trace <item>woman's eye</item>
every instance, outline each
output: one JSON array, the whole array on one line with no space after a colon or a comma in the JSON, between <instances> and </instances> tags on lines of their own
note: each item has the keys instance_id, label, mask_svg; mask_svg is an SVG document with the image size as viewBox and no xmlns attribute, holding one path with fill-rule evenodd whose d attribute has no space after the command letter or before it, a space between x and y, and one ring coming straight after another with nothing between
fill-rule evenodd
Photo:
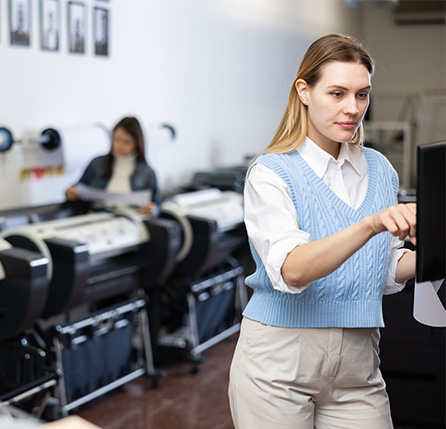
<instances>
[{"instance_id":1,"label":"woman's eye","mask_svg":"<svg viewBox=\"0 0 446 429\"><path fill-rule=\"evenodd\" d=\"M361 99L367 99L369 94L367 93L361 93L357 95L359 96L358 97Z\"/></svg>"},{"instance_id":2,"label":"woman's eye","mask_svg":"<svg viewBox=\"0 0 446 429\"><path fill-rule=\"evenodd\" d=\"M343 94L339 91L335 91L331 92L331 96L332 95L336 97L339 97Z\"/></svg>"}]
</instances>

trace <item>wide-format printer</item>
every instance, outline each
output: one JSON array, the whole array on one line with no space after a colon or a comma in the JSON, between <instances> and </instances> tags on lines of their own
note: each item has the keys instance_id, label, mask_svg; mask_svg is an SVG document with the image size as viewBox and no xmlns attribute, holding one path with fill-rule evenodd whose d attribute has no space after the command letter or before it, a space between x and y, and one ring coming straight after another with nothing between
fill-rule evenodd
<instances>
[{"instance_id":1,"label":"wide-format printer","mask_svg":"<svg viewBox=\"0 0 446 429\"><path fill-rule=\"evenodd\" d=\"M20 397L46 385L49 376L57 379L57 388L54 393L56 402L54 416L65 415L71 410L142 374L153 376L156 384L158 375L153 366L147 310L147 290L168 278L176 264L176 258L180 245L180 229L176 222L167 219L147 218L133 210L123 208L112 211L90 211L72 216L63 216L63 208L59 211L40 209L33 215L33 208L24 213L9 213L0 217L3 229L0 234L7 250L0 250L0 258L12 250L34 255L45 261L39 294L22 295L24 301L33 309L25 324L16 322L13 333L19 335L0 346L0 371L21 375L8 383L12 393L18 392ZM17 358L31 351L38 351L31 363ZM5 279L1 282L10 282L13 271L5 268ZM0 399L11 401L7 391ZM26 326L26 332L19 331Z\"/></svg>"},{"instance_id":2,"label":"wide-format printer","mask_svg":"<svg viewBox=\"0 0 446 429\"><path fill-rule=\"evenodd\" d=\"M161 360L177 356L199 363L201 352L239 329L239 317L246 298L243 279L244 268L236 256L239 249L246 244L246 234L243 221L243 202L241 193L210 188L203 190L178 194L167 199L162 203L160 216L177 222L181 227L182 235L181 246L177 256L177 264L173 273L162 290L159 299L160 317L161 321L155 355Z\"/></svg>"},{"instance_id":3,"label":"wide-format printer","mask_svg":"<svg viewBox=\"0 0 446 429\"><path fill-rule=\"evenodd\" d=\"M115 296L132 292L135 288L144 286L144 282L156 277L153 272L144 278L139 275L152 266L159 275L166 275L175 265L176 248L174 244L164 250L164 266L154 264L150 258L160 259L160 244L151 239L151 230L155 235L163 224L162 220L146 220L135 212L104 212L92 213L11 228L2 232L2 237L13 246L38 252L48 259L47 275L50 286L49 292L42 316L46 317L60 313L81 304L97 302ZM168 225L171 231L174 226ZM173 236L172 240L179 240Z\"/></svg>"}]
</instances>

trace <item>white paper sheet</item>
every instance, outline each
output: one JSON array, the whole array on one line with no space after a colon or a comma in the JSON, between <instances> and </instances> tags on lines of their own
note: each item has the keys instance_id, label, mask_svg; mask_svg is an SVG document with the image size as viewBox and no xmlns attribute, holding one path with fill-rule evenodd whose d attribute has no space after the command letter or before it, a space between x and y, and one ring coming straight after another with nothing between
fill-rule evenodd
<instances>
[{"instance_id":1,"label":"white paper sheet","mask_svg":"<svg viewBox=\"0 0 446 429\"><path fill-rule=\"evenodd\" d=\"M444 280L437 280L439 281L429 282L430 281L419 283L415 281L414 304L414 309L413 314L415 319L419 322L429 326L438 327L446 327L446 310L437 293L441 285Z\"/></svg>"},{"instance_id":2,"label":"white paper sheet","mask_svg":"<svg viewBox=\"0 0 446 429\"><path fill-rule=\"evenodd\" d=\"M182 207L194 205L214 201L222 196L222 191L218 189L214 188L207 189L186 193L174 195L170 200Z\"/></svg>"},{"instance_id":3,"label":"white paper sheet","mask_svg":"<svg viewBox=\"0 0 446 429\"><path fill-rule=\"evenodd\" d=\"M88 186L81 183L76 186L78 191L82 199L90 201L103 201L109 203L119 203L123 204L140 206L147 203L151 201L152 195L152 190L147 190L135 191L128 193L121 193L109 192Z\"/></svg>"}]
</instances>

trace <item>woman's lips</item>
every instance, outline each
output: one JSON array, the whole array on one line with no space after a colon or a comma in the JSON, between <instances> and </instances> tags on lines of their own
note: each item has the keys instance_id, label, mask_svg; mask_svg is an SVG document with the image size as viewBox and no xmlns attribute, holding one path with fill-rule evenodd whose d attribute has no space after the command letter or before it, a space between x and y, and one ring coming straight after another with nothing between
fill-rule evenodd
<instances>
[{"instance_id":1,"label":"woman's lips","mask_svg":"<svg viewBox=\"0 0 446 429\"><path fill-rule=\"evenodd\" d=\"M337 122L336 124L340 126L341 128L346 129L354 129L356 126L356 122Z\"/></svg>"}]
</instances>

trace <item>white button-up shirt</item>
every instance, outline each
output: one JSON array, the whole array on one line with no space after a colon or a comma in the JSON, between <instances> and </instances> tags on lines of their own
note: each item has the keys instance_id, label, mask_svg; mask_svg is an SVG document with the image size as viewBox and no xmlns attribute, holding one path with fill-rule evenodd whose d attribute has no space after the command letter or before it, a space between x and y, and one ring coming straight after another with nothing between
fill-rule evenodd
<instances>
[{"instance_id":1,"label":"white button-up shirt","mask_svg":"<svg viewBox=\"0 0 446 429\"><path fill-rule=\"evenodd\" d=\"M252 168L245 185L244 198L245 222L248 234L263 263L274 288L282 292L301 293L308 285L299 288L288 285L284 280L281 274L281 268L288 254L297 246L310 242L311 238L310 234L301 230L299 220L291 196L289 188L277 174L264 165L258 164ZM307 137L304 142L297 148L298 152L314 171L333 192L348 205L355 209L359 208L366 195L368 180L368 171L366 159L360 148L348 143L342 143L338 159L335 159ZM408 249L402 249L403 241L394 236L392 244L384 294L390 294L398 292L404 288L405 283L395 283L395 274L398 261Z\"/></svg>"}]
</instances>

